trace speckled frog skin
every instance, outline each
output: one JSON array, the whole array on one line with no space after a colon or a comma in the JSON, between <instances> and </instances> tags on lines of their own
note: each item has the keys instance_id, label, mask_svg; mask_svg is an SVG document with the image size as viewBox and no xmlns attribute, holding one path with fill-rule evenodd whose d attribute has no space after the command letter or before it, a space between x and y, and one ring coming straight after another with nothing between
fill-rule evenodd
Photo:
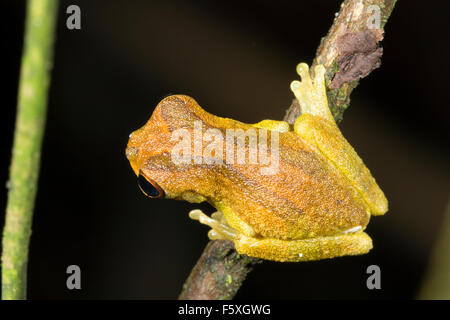
<instances>
[{"instance_id":1,"label":"speckled frog skin","mask_svg":"<svg viewBox=\"0 0 450 320\"><path fill-rule=\"evenodd\" d=\"M199 210L191 211L189 216L212 228L208 234L211 239L227 239L233 241L238 253L269 260L282 261L306 261L367 253L372 247L372 239L364 232L371 215L382 215L388 210L387 200L367 168L354 150L341 134L329 110L324 81L325 68L320 65L314 69L315 79L311 78L308 66L302 63L296 67L302 81L292 81L291 88L300 104L302 114L296 121L293 128L283 121L265 120L255 124L247 124L207 113L192 98L181 95L170 96L162 100L155 109L149 121L141 128L130 135L126 153L133 170L138 177L143 191L151 197L160 197L197 202L207 201L219 211L209 217ZM277 173L270 175L261 175L258 164L194 163L176 164L172 161L171 152L179 141L173 139L173 133L181 128L193 134L195 120L200 121L204 130L213 128L223 133L228 129L240 129L263 128L268 130L270 136L276 132L279 137L279 163Z\"/></svg>"}]
</instances>

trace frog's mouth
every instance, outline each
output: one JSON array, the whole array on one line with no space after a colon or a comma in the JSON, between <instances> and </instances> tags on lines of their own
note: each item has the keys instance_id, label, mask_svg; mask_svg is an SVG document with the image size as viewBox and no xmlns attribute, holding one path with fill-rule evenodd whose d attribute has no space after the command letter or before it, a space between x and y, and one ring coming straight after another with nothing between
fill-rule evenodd
<instances>
[{"instance_id":1,"label":"frog's mouth","mask_svg":"<svg viewBox=\"0 0 450 320\"><path fill-rule=\"evenodd\" d=\"M129 138L125 152L125 154L132 167L132 168L136 175L140 174L139 173L139 169L137 164L139 156L140 149L139 146L140 146L142 141L141 140L143 136L141 133L142 131L143 133L142 128L132 132L129 136Z\"/></svg>"},{"instance_id":2,"label":"frog's mouth","mask_svg":"<svg viewBox=\"0 0 450 320\"><path fill-rule=\"evenodd\" d=\"M132 168L137 177L139 174L139 169L137 163L138 153L139 149L135 147L127 147L126 150L126 156Z\"/></svg>"}]
</instances>

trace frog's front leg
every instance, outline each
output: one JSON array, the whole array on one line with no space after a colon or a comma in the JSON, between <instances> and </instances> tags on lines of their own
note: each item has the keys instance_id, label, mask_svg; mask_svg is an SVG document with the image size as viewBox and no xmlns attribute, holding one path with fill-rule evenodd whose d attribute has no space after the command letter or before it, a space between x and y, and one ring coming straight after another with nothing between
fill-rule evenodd
<instances>
[{"instance_id":1,"label":"frog's front leg","mask_svg":"<svg viewBox=\"0 0 450 320\"><path fill-rule=\"evenodd\" d=\"M225 219L220 211L213 213L210 218L200 210L196 209L189 212L189 217L194 220L198 220L201 223L211 227L211 229L208 233L208 237L212 240L229 240L233 241L238 237L238 233L232 228L228 226Z\"/></svg>"}]
</instances>

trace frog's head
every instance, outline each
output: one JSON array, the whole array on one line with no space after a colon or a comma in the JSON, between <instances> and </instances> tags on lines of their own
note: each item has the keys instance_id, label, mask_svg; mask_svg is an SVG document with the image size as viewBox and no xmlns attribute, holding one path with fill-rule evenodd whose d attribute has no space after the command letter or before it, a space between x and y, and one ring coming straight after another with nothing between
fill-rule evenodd
<instances>
[{"instance_id":1,"label":"frog's head","mask_svg":"<svg viewBox=\"0 0 450 320\"><path fill-rule=\"evenodd\" d=\"M201 175L196 168L191 165L182 165L174 163L173 155L174 149L180 143L180 135L176 134L182 130L191 134L194 127L194 122L200 120L198 112L206 112L198 106L194 99L181 95L173 95L165 98L158 104L149 120L144 126L130 134L126 151L126 155L134 172L138 178L139 187L148 196L152 198L161 198L182 199L191 202L200 202L205 200L198 192L199 175Z\"/></svg>"}]
</instances>

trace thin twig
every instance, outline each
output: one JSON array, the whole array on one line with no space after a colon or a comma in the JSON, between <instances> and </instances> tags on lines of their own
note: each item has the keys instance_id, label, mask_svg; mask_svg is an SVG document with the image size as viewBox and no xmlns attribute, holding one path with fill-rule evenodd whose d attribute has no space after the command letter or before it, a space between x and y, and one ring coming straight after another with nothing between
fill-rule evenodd
<instances>
[{"instance_id":1,"label":"thin twig","mask_svg":"<svg viewBox=\"0 0 450 320\"><path fill-rule=\"evenodd\" d=\"M32 217L38 181L42 140L44 132L47 103L47 93L49 85L56 17L58 4L57 0L29 0L27 8L25 42L22 60L16 122L9 181L7 185L9 190L5 224L3 233L2 270L2 299L26 299L26 290L28 250L31 231Z\"/></svg>"},{"instance_id":2,"label":"thin twig","mask_svg":"<svg viewBox=\"0 0 450 320\"><path fill-rule=\"evenodd\" d=\"M342 3L340 12L336 17L326 37L322 39L314 60L313 65L322 64L327 68L326 80L329 105L337 122L341 121L344 110L348 107L352 90L357 86L359 79L368 75L371 71L379 66L382 50L379 44L383 37L383 29L394 7L396 0L347 0ZM203 253L185 283L179 299L232 299L255 264L262 261L237 254L231 241L217 240L209 242ZM298 102L294 99L284 118L291 125L300 114Z\"/></svg>"}]
</instances>

